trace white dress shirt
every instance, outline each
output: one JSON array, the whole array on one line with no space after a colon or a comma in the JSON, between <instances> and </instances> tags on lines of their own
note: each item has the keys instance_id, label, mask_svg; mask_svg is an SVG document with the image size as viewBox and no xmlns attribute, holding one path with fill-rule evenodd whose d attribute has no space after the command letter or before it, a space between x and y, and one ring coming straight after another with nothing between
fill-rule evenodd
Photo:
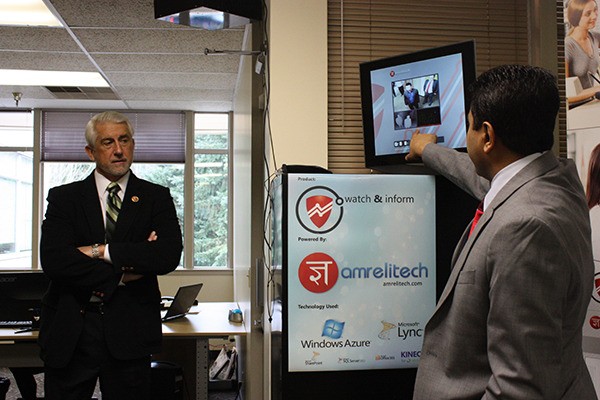
<instances>
[{"instance_id":1,"label":"white dress shirt","mask_svg":"<svg viewBox=\"0 0 600 400\"><path fill-rule=\"evenodd\" d=\"M538 152L539 153L534 153L520 159L506 166L495 175L491 182L490 189L485 196L483 204L483 209L484 211L504 186L518 173L529 164L543 154Z\"/></svg>"}]
</instances>

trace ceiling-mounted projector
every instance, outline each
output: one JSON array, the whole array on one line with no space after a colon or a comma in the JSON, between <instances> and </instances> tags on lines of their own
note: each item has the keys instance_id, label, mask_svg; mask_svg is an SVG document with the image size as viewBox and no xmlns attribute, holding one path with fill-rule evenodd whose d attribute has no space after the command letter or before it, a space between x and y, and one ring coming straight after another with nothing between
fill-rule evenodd
<instances>
[{"instance_id":1,"label":"ceiling-mounted projector","mask_svg":"<svg viewBox=\"0 0 600 400\"><path fill-rule=\"evenodd\" d=\"M250 23L253 20L262 20L262 2L259 0L206 0L202 1L184 0L154 0L154 6L155 18L161 20L173 23L211 30L223 29L237 27Z\"/></svg>"}]
</instances>

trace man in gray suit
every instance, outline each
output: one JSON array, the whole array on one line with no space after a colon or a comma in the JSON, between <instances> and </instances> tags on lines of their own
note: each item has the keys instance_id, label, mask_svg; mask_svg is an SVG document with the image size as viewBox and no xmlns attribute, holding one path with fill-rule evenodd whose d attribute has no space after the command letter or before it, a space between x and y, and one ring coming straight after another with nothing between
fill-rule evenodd
<instances>
[{"instance_id":1,"label":"man in gray suit","mask_svg":"<svg viewBox=\"0 0 600 400\"><path fill-rule=\"evenodd\" d=\"M582 353L582 328L592 288L594 269L590 239L590 227L584 192L573 161L556 158L552 152L554 124L560 101L556 80L552 74L540 68L525 66L501 66L488 71L480 76L471 88L471 108L468 116L467 155L435 144L435 135L417 133L412 137L409 161L421 158L426 165L442 174L475 197L483 200L483 213L473 229L467 228L455 250L451 274L433 315L427 324L414 393L414 400L475 399L563 399L580 400L597 399Z\"/></svg>"}]
</instances>

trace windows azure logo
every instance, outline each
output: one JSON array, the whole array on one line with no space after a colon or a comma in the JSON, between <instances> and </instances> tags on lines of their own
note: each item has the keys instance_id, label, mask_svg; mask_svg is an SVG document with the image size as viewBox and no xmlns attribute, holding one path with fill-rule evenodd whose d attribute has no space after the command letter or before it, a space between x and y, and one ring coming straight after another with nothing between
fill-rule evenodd
<instances>
[{"instance_id":1,"label":"windows azure logo","mask_svg":"<svg viewBox=\"0 0 600 400\"><path fill-rule=\"evenodd\" d=\"M339 339L342 335L345 322L341 322L331 319L325 321L322 333L322 336L328 337L332 339Z\"/></svg>"}]
</instances>

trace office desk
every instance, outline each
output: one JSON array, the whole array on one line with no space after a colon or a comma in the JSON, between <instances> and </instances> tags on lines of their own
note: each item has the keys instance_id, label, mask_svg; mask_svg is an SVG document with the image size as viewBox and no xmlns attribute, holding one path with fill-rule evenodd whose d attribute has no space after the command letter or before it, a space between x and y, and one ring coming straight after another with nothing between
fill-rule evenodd
<instances>
[{"instance_id":1,"label":"office desk","mask_svg":"<svg viewBox=\"0 0 600 400\"><path fill-rule=\"evenodd\" d=\"M201 303L190 310L190 314L186 317L163 323L163 351L152 358L156 360L166 360L174 362L182 366L184 370L184 382L196 382L195 389L195 399L204 400L208 398L209 338L226 338L230 336L247 335L243 323L233 323L228 321L228 310L237 308L237 303L228 303L214 302L212 303ZM189 354L196 354L195 360Z\"/></svg>"},{"instance_id":2,"label":"office desk","mask_svg":"<svg viewBox=\"0 0 600 400\"><path fill-rule=\"evenodd\" d=\"M163 323L163 351L152 358L156 360L168 360L181 365L184 370L184 378L186 383L195 382L195 396L190 392L191 397L200 400L208 399L208 377L209 349L208 342L209 338L214 338L245 335L246 331L243 324L228 322L228 311L237 307L237 303L219 302L201 303L192 308L186 317ZM36 342L38 332L30 332L15 334L15 329L0 329L0 365L11 367L25 366L30 367L43 365L39 357L39 348Z\"/></svg>"}]
</instances>

